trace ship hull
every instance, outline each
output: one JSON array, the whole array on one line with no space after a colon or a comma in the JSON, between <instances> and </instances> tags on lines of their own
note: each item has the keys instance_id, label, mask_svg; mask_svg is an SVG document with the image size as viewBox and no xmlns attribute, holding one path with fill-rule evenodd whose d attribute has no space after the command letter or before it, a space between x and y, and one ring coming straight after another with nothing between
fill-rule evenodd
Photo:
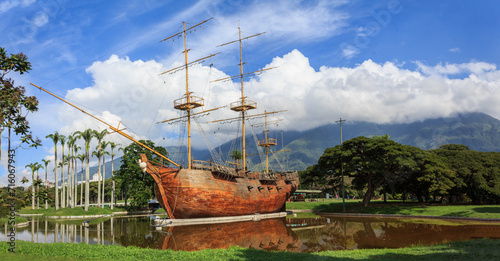
<instances>
[{"instance_id":1,"label":"ship hull","mask_svg":"<svg viewBox=\"0 0 500 261\"><path fill-rule=\"evenodd\" d=\"M160 204L172 218L190 218L213 217L247 215L257 213L261 214L278 212L284 209L286 200L295 192L299 182L296 173L292 173L291 177L297 177L290 179L290 174L276 174L274 180L260 180L258 174L248 174L244 177L236 176L229 176L212 170L178 169L152 165L148 162L147 171L155 180L155 195Z\"/></svg>"}]
</instances>

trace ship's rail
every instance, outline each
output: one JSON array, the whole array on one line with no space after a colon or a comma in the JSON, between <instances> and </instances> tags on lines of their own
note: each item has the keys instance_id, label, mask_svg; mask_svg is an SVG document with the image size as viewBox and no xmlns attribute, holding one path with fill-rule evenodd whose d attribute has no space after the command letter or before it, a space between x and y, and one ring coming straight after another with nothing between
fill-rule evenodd
<instances>
[{"instance_id":1,"label":"ship's rail","mask_svg":"<svg viewBox=\"0 0 500 261\"><path fill-rule=\"evenodd\" d=\"M257 108L257 103L251 100L245 99L246 100L241 100L234 102L230 103L230 109L234 111L244 111Z\"/></svg>"},{"instance_id":2,"label":"ship's rail","mask_svg":"<svg viewBox=\"0 0 500 261\"><path fill-rule=\"evenodd\" d=\"M223 165L217 164L212 162L199 160L193 160L192 167L194 169L204 170L216 172L227 175L235 177L239 176L235 170Z\"/></svg>"},{"instance_id":3,"label":"ship's rail","mask_svg":"<svg viewBox=\"0 0 500 261\"><path fill-rule=\"evenodd\" d=\"M289 181L294 180L298 180L298 173L296 172L286 172L281 174L284 180Z\"/></svg>"}]
</instances>

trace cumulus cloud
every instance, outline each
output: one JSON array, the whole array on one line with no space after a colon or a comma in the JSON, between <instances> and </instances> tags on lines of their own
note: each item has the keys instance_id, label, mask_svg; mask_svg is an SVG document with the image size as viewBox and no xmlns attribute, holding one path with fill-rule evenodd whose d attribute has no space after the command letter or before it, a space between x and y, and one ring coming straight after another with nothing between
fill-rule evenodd
<instances>
[{"instance_id":1,"label":"cumulus cloud","mask_svg":"<svg viewBox=\"0 0 500 261\"><path fill-rule=\"evenodd\" d=\"M430 118L443 117L462 112L481 111L497 117L500 106L500 73L493 64L477 62L428 66L419 62L416 70L404 69L391 62L380 64L368 60L352 68L323 66L317 71L309 65L309 60L297 49L281 57L277 57L266 67L279 67L246 80L245 85L245 95L257 102L260 110L289 110L284 116L289 130L303 130L329 123L339 117L355 121L365 121L377 123L412 122ZM177 129L165 124L155 124L161 120L183 116L180 112L172 108L174 100L185 94L185 73L181 72L158 77L158 73L166 69L156 61L133 61L113 55L108 60L95 63L86 70L94 79L94 85L81 89L73 89L67 93L66 98L93 110L94 114L105 119L116 127L119 122L137 137L174 141L178 139ZM196 96L204 96L207 109L227 105L240 97L239 85L231 82L215 83L209 81L228 76L214 67L197 65L190 68L190 91L194 91ZM104 127L78 111L60 109L58 118L68 124L60 130L65 133L78 129ZM210 120L235 117L235 113L225 108L198 120L207 133L220 128L220 125L206 124ZM470 73L464 78L448 78L449 74ZM193 127L194 134L199 134L197 128ZM203 143L202 138L198 138L199 143Z\"/></svg>"}]
</instances>

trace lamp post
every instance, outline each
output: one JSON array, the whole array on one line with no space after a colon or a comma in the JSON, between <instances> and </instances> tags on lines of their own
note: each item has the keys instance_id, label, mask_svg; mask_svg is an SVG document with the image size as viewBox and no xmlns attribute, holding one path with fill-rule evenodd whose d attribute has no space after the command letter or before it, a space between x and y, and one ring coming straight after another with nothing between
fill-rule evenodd
<instances>
[{"instance_id":1,"label":"lamp post","mask_svg":"<svg viewBox=\"0 0 500 261\"><path fill-rule=\"evenodd\" d=\"M345 212L345 188L344 181L343 168L343 164L342 155L341 157L341 167L342 185L342 192L343 208L343 212ZM339 123L340 127L340 141L341 147L343 142L342 135L342 122L344 122L347 120L340 118L340 120L335 122Z\"/></svg>"}]
</instances>

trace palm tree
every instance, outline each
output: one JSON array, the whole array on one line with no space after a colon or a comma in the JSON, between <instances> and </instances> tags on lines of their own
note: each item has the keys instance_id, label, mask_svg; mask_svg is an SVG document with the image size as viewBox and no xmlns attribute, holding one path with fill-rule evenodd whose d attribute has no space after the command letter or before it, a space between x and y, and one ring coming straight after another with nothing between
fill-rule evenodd
<instances>
[{"instance_id":1,"label":"palm tree","mask_svg":"<svg viewBox=\"0 0 500 261\"><path fill-rule=\"evenodd\" d=\"M81 170L82 168L81 175L81 181L82 181L80 197L80 205L84 204L83 203L83 169L84 171L83 166L84 166L83 164L85 160L85 155L81 154L79 154L78 156L77 154L77 158L81 161Z\"/></svg>"},{"instance_id":2,"label":"palm tree","mask_svg":"<svg viewBox=\"0 0 500 261\"><path fill-rule=\"evenodd\" d=\"M109 142L103 142L101 148L102 152L103 164L103 175L102 192L102 208L104 208L105 196L105 155L110 155L110 153L105 150Z\"/></svg>"},{"instance_id":3,"label":"palm tree","mask_svg":"<svg viewBox=\"0 0 500 261\"><path fill-rule=\"evenodd\" d=\"M54 142L55 150L55 167L56 165L55 172L55 209L58 210L59 208L58 185L57 187L58 174L57 163L58 165L57 156L57 143L59 142L60 136L57 131L53 134L50 134L46 136L46 138L50 138Z\"/></svg>"},{"instance_id":4,"label":"palm tree","mask_svg":"<svg viewBox=\"0 0 500 261\"><path fill-rule=\"evenodd\" d=\"M80 131L75 132L75 135L79 135L76 137L83 139L85 142L85 152L86 152L85 156L86 162L85 191L85 211L88 211L89 205L89 149L90 143L96 131L91 129L88 129L82 132Z\"/></svg>"},{"instance_id":5,"label":"palm tree","mask_svg":"<svg viewBox=\"0 0 500 261\"><path fill-rule=\"evenodd\" d=\"M61 168L62 172L61 181L61 190L62 188L61 195L61 208L65 208L66 207L65 194L65 175L64 168ZM60 135L60 142L62 146L62 155L63 163L65 160L64 149L65 141L66 143L66 138L64 135ZM65 164L66 163L62 164L65 165Z\"/></svg>"},{"instance_id":6,"label":"palm tree","mask_svg":"<svg viewBox=\"0 0 500 261\"><path fill-rule=\"evenodd\" d=\"M97 158L98 156L99 165L98 172L99 176L98 185L98 196L97 205L100 206L100 202L101 194L100 196L101 191L100 187L101 173L101 169L100 165L101 161L101 157L103 156L102 149L103 138L104 138L107 133L108 135L108 131L106 129L104 130L100 131L102 132L95 131L95 136L98 141L98 147L95 149L98 149ZM104 174L103 177L104 179Z\"/></svg>"},{"instance_id":7,"label":"palm tree","mask_svg":"<svg viewBox=\"0 0 500 261\"><path fill-rule=\"evenodd\" d=\"M98 158L98 183L97 190L98 194L97 199L97 207L99 207L101 206L100 202L101 198L101 161L102 151L99 150L99 145L96 149L96 151L93 151L92 156L94 156Z\"/></svg>"},{"instance_id":8,"label":"palm tree","mask_svg":"<svg viewBox=\"0 0 500 261\"><path fill-rule=\"evenodd\" d=\"M32 173L32 189L31 187L32 193L32 211L34 208L35 198L35 194L34 189L35 181L34 174L36 166L35 163L31 163L29 164L24 167L29 168L30 168Z\"/></svg>"},{"instance_id":9,"label":"palm tree","mask_svg":"<svg viewBox=\"0 0 500 261\"><path fill-rule=\"evenodd\" d=\"M37 189L37 209L39 209L39 185L41 181L39 177L39 173L38 172L40 168L44 168L43 167L40 163L36 162L35 163L35 167L34 169L37 173L36 185Z\"/></svg>"},{"instance_id":10,"label":"palm tree","mask_svg":"<svg viewBox=\"0 0 500 261\"><path fill-rule=\"evenodd\" d=\"M43 164L44 162L45 168L44 166L45 172L45 190L48 191L48 186L47 171L47 167L50 162L50 160L48 160L42 159ZM48 203L46 198L45 201L45 209L48 209Z\"/></svg>"},{"instance_id":11,"label":"palm tree","mask_svg":"<svg viewBox=\"0 0 500 261\"><path fill-rule=\"evenodd\" d=\"M77 152L82 148L74 144L73 149L74 156L73 158L74 162L73 169L73 206L75 206L77 202L77 189L78 185L77 168L77 164L78 156ZM76 136L75 138L75 144L76 142Z\"/></svg>"},{"instance_id":12,"label":"palm tree","mask_svg":"<svg viewBox=\"0 0 500 261\"><path fill-rule=\"evenodd\" d=\"M114 171L114 162L113 162L115 154L113 153L114 147L115 149L117 145L113 142L112 143L111 141L107 143L110 145L111 151L111 159L112 167L111 165L112 179L112 184L111 201L111 209L113 209L114 204L115 188Z\"/></svg>"},{"instance_id":13,"label":"palm tree","mask_svg":"<svg viewBox=\"0 0 500 261\"><path fill-rule=\"evenodd\" d=\"M73 148L75 144L76 140L76 139L73 135L69 135L67 140L68 150L68 189L66 197L67 203L71 208L74 208L73 202L73 178L71 173L73 169L73 162L74 158L73 153Z\"/></svg>"}]
</instances>

